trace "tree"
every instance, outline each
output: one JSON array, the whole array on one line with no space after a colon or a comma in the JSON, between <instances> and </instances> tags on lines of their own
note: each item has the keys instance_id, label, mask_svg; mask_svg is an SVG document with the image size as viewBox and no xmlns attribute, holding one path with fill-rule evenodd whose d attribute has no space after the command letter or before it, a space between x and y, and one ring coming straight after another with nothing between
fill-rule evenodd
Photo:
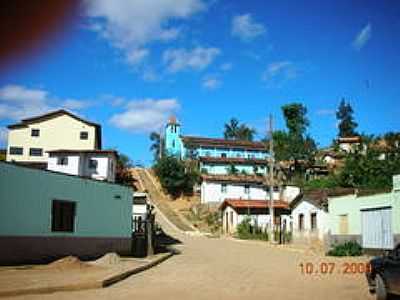
<instances>
[{"instance_id":1,"label":"tree","mask_svg":"<svg viewBox=\"0 0 400 300\"><path fill-rule=\"evenodd\" d=\"M150 149L153 153L154 159L155 161L159 159L160 155L160 151L163 151L162 146L162 139L159 133L155 132L151 132L150 135L150 139L152 142Z\"/></svg>"},{"instance_id":2,"label":"tree","mask_svg":"<svg viewBox=\"0 0 400 300\"><path fill-rule=\"evenodd\" d=\"M252 141L256 132L254 129L249 127L245 124L240 124L237 118L232 118L229 122L224 125L224 138L230 140L237 140Z\"/></svg>"},{"instance_id":3,"label":"tree","mask_svg":"<svg viewBox=\"0 0 400 300\"><path fill-rule=\"evenodd\" d=\"M173 156L162 156L156 163L153 168L162 186L171 196L175 198L179 197L183 193L192 193L194 184L198 181L199 174L196 169L190 166L186 166L184 162L180 160Z\"/></svg>"},{"instance_id":4,"label":"tree","mask_svg":"<svg viewBox=\"0 0 400 300\"><path fill-rule=\"evenodd\" d=\"M316 144L314 140L308 135L305 134L309 125L309 121L307 117L307 108L303 104L299 103L292 103L283 106L282 109L288 131L285 137L284 133L280 133L279 137L281 141L278 140L281 144L286 143L286 147L285 152L283 152L287 159L294 159L296 163L299 159L305 160L309 160L313 158L314 153L316 150Z\"/></svg>"},{"instance_id":5,"label":"tree","mask_svg":"<svg viewBox=\"0 0 400 300\"><path fill-rule=\"evenodd\" d=\"M309 121L306 115L307 113L307 108L303 104L299 103L292 103L282 106L282 110L289 133L290 136L295 137L299 137L304 135L308 126L309 126Z\"/></svg>"},{"instance_id":6,"label":"tree","mask_svg":"<svg viewBox=\"0 0 400 300\"><path fill-rule=\"evenodd\" d=\"M339 105L338 109L336 113L336 117L339 123L338 127L339 131L338 136L341 137L349 137L357 135L356 129L358 125L354 120L353 115L354 112L350 104L351 103L346 103L345 99L342 99Z\"/></svg>"},{"instance_id":7,"label":"tree","mask_svg":"<svg viewBox=\"0 0 400 300\"><path fill-rule=\"evenodd\" d=\"M116 183L129 186L133 186L133 184L135 181L130 170L131 167L132 169L132 163L130 159L127 155L120 153L118 157L117 163L116 166L116 180L115 178Z\"/></svg>"}]
</instances>

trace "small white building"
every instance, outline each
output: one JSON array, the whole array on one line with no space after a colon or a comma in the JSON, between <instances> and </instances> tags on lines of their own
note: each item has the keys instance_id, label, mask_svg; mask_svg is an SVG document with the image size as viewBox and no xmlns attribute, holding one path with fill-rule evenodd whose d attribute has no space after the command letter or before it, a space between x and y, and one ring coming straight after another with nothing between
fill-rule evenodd
<instances>
[{"instance_id":1,"label":"small white building","mask_svg":"<svg viewBox=\"0 0 400 300\"><path fill-rule=\"evenodd\" d=\"M251 200L227 199L220 205L220 210L222 214L222 225L223 233L228 234L235 234L237 225L247 218L250 218L252 225L265 230L270 223L269 206L269 201L263 200ZM275 216L275 225L278 227L285 227L287 231L290 229L290 219L289 206L286 201L278 200L274 200L273 204Z\"/></svg>"},{"instance_id":2,"label":"small white building","mask_svg":"<svg viewBox=\"0 0 400 300\"><path fill-rule=\"evenodd\" d=\"M221 203L227 199L256 200L264 200L269 199L269 187L265 187L264 182L264 176L235 175L202 175L201 192L201 203ZM300 194L300 188L293 186L286 186L280 189L277 185L273 192L273 200L280 200L282 199L289 203Z\"/></svg>"},{"instance_id":3,"label":"small white building","mask_svg":"<svg viewBox=\"0 0 400 300\"><path fill-rule=\"evenodd\" d=\"M92 178L98 180L111 182L115 182L117 158L117 152L112 150L53 150L48 152L49 156L47 165L47 169L53 171L73 175Z\"/></svg>"},{"instance_id":4,"label":"small white building","mask_svg":"<svg viewBox=\"0 0 400 300\"><path fill-rule=\"evenodd\" d=\"M323 241L328 232L328 202L327 195L323 192L318 191L317 193L312 193L300 196L290 204L292 212L291 212L293 228L292 229L294 241L308 241L313 239L317 239Z\"/></svg>"},{"instance_id":5,"label":"small white building","mask_svg":"<svg viewBox=\"0 0 400 300\"><path fill-rule=\"evenodd\" d=\"M147 193L138 192L134 192L133 196L133 200L132 213L133 220L139 219L144 220L146 219L149 208L149 204L147 200Z\"/></svg>"},{"instance_id":6,"label":"small white building","mask_svg":"<svg viewBox=\"0 0 400 300\"><path fill-rule=\"evenodd\" d=\"M355 151L356 147L360 146L362 141L361 137L359 136L354 136L352 137L342 137L338 139L338 143L340 150L347 153L351 153Z\"/></svg>"}]
</instances>

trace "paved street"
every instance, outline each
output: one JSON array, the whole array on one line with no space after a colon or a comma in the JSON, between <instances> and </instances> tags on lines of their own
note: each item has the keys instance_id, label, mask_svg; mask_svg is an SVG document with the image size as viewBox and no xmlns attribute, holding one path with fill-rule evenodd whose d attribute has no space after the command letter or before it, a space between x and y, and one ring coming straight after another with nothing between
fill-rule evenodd
<instances>
[{"instance_id":1,"label":"paved street","mask_svg":"<svg viewBox=\"0 0 400 300\"><path fill-rule=\"evenodd\" d=\"M182 250L182 254L175 256L154 268L131 277L113 286L103 289L72 292L61 292L49 295L25 296L24 299L172 299L318 299L345 299L358 300L373 299L368 293L364 275L345 274L317 275L302 275L299 264L303 262L312 262L327 261L327 259L313 256L307 256L297 251L272 248L257 242L244 242L225 239L215 239L204 237L186 236L170 230L170 233L181 240L182 244L176 247ZM330 260L336 262L338 266L349 259L336 260Z\"/></svg>"}]
</instances>

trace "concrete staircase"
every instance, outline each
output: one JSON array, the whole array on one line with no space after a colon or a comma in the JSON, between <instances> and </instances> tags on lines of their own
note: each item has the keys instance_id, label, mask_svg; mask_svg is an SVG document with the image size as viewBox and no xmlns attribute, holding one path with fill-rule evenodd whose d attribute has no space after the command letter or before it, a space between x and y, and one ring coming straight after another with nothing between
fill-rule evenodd
<instances>
[{"instance_id":1,"label":"concrete staircase","mask_svg":"<svg viewBox=\"0 0 400 300\"><path fill-rule=\"evenodd\" d=\"M149 170L142 168L136 168L132 170L132 172L135 178L139 181L139 185L142 189L148 193L149 199L152 204L158 209L173 226L180 231L187 232L192 232L196 231L188 221L181 216L176 212L168 205L169 197L163 193L160 185L157 180L152 174Z\"/></svg>"}]
</instances>

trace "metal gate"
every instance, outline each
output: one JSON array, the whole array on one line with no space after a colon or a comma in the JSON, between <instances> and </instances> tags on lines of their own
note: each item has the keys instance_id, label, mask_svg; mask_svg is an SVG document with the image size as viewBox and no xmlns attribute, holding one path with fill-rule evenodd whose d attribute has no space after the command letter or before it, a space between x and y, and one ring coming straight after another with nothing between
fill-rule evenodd
<instances>
[{"instance_id":1,"label":"metal gate","mask_svg":"<svg viewBox=\"0 0 400 300\"><path fill-rule=\"evenodd\" d=\"M362 244L363 248L374 249L393 249L393 245L392 220L392 207L382 207L378 208L365 209L361 210L362 228Z\"/></svg>"}]
</instances>

